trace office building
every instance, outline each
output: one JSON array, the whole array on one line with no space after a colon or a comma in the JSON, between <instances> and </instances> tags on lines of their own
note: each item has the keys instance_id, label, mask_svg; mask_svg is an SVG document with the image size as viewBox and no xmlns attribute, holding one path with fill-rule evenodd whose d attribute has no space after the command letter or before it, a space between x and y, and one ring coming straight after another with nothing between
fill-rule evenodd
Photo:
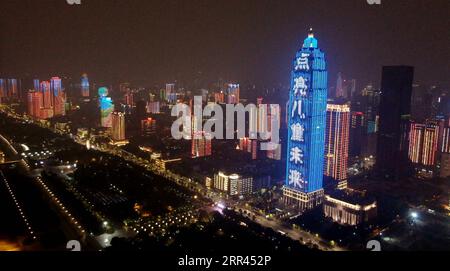
<instances>
[{"instance_id":1,"label":"office building","mask_svg":"<svg viewBox=\"0 0 450 271\"><path fill-rule=\"evenodd\" d=\"M380 109L379 130L377 142L377 146L376 169L384 176L393 179L398 179L408 174L409 165L408 162L408 145L410 122L411 98L414 68L407 66L383 66L382 76Z\"/></svg>"},{"instance_id":2,"label":"office building","mask_svg":"<svg viewBox=\"0 0 450 271\"><path fill-rule=\"evenodd\" d=\"M367 133L365 126L365 117L363 112L351 112L350 138L350 142L349 155L352 157L357 157L361 156L363 144L366 137Z\"/></svg>"},{"instance_id":3,"label":"office building","mask_svg":"<svg viewBox=\"0 0 450 271\"><path fill-rule=\"evenodd\" d=\"M289 115L287 151L286 181L283 190L284 203L289 207L303 209L313 208L323 202L323 178L325 143L327 96L327 71L325 55L318 47L318 42L311 30L304 42L302 47L297 53L294 59L289 98Z\"/></svg>"},{"instance_id":4,"label":"office building","mask_svg":"<svg viewBox=\"0 0 450 271\"><path fill-rule=\"evenodd\" d=\"M223 172L220 172L214 175L214 188L218 190L222 191L231 196L235 196L246 195L253 193L253 177L245 177L235 174L228 175Z\"/></svg>"},{"instance_id":5,"label":"office building","mask_svg":"<svg viewBox=\"0 0 450 271\"><path fill-rule=\"evenodd\" d=\"M339 190L335 191L330 195L325 195L324 206L324 216L330 218L335 222L343 225L354 226L373 222L377 215L377 202L373 199L365 195L365 193L353 190L345 189L347 190Z\"/></svg>"},{"instance_id":6,"label":"office building","mask_svg":"<svg viewBox=\"0 0 450 271\"><path fill-rule=\"evenodd\" d=\"M325 139L325 160L324 175L329 177L337 181L342 181L347 179L348 156L349 146L350 111L350 107L348 105L328 104L327 109L326 134Z\"/></svg>"}]
</instances>

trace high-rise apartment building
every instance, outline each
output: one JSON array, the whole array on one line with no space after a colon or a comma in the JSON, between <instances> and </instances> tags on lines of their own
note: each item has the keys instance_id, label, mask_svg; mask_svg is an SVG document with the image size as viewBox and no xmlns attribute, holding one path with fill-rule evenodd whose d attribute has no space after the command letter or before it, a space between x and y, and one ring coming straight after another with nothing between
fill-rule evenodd
<instances>
[{"instance_id":1,"label":"high-rise apartment building","mask_svg":"<svg viewBox=\"0 0 450 271\"><path fill-rule=\"evenodd\" d=\"M325 138L325 160L324 175L332 178L337 181L342 181L347 179L348 156L349 148L349 139L350 117L350 108L348 105L328 104L327 109L326 135Z\"/></svg>"}]
</instances>

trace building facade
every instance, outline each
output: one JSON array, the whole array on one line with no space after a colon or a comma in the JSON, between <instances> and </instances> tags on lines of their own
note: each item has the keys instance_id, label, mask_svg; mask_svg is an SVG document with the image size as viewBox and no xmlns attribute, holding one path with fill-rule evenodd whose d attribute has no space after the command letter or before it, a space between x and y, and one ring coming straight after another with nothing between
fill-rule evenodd
<instances>
[{"instance_id":1,"label":"building facade","mask_svg":"<svg viewBox=\"0 0 450 271\"><path fill-rule=\"evenodd\" d=\"M49 109L53 110L54 101L53 98L53 93L51 92L50 83L49 81L44 81L40 83L40 87L39 89L42 94L43 98L43 106L45 109Z\"/></svg>"},{"instance_id":2,"label":"building facade","mask_svg":"<svg viewBox=\"0 0 450 271\"><path fill-rule=\"evenodd\" d=\"M198 132L194 132L192 137L191 144L191 154L193 158L196 158L208 156L212 155L212 140L210 135L209 134L202 131L196 131Z\"/></svg>"},{"instance_id":3,"label":"building facade","mask_svg":"<svg viewBox=\"0 0 450 271\"><path fill-rule=\"evenodd\" d=\"M4 163L5 161L5 155L1 150L0 152L0 164Z\"/></svg>"},{"instance_id":4,"label":"building facade","mask_svg":"<svg viewBox=\"0 0 450 271\"><path fill-rule=\"evenodd\" d=\"M442 178L446 178L450 177L450 153L442 153L441 155L441 159L440 176Z\"/></svg>"},{"instance_id":5,"label":"building facade","mask_svg":"<svg viewBox=\"0 0 450 271\"><path fill-rule=\"evenodd\" d=\"M253 177L246 177L235 174L228 175L223 172L220 172L214 175L214 182L213 184L215 189L222 191L231 196L238 196L247 195L253 193Z\"/></svg>"},{"instance_id":6,"label":"building facade","mask_svg":"<svg viewBox=\"0 0 450 271\"><path fill-rule=\"evenodd\" d=\"M149 101L151 102L147 102L146 107L146 112L150 114L159 114L160 112L160 102L158 101Z\"/></svg>"},{"instance_id":7,"label":"building facade","mask_svg":"<svg viewBox=\"0 0 450 271\"><path fill-rule=\"evenodd\" d=\"M325 55L318 47L318 42L311 30L304 42L302 48L297 52L294 62L291 80L291 86L288 110L288 132L286 178L285 185L283 189L283 200L286 205L293 208L306 209L313 208L323 202L323 174L325 142L327 92L327 71Z\"/></svg>"},{"instance_id":8,"label":"building facade","mask_svg":"<svg viewBox=\"0 0 450 271\"><path fill-rule=\"evenodd\" d=\"M432 170L436 166L439 152L439 144L440 126L438 121L428 121L424 124L416 123L411 123L409 143L409 153L408 151L409 158L412 163L417 166L422 166Z\"/></svg>"},{"instance_id":9,"label":"building facade","mask_svg":"<svg viewBox=\"0 0 450 271\"><path fill-rule=\"evenodd\" d=\"M144 136L148 136L156 132L156 120L152 118L149 117L149 118L142 120L141 121L141 135Z\"/></svg>"},{"instance_id":10,"label":"building facade","mask_svg":"<svg viewBox=\"0 0 450 271\"><path fill-rule=\"evenodd\" d=\"M0 103L9 100L17 98L21 98L20 91L21 87L21 81L17 79L0 79Z\"/></svg>"},{"instance_id":11,"label":"building facade","mask_svg":"<svg viewBox=\"0 0 450 271\"><path fill-rule=\"evenodd\" d=\"M41 114L43 106L43 102L42 93L37 91L29 91L27 95L27 103L28 115L29 115L35 118L41 118Z\"/></svg>"},{"instance_id":12,"label":"building facade","mask_svg":"<svg viewBox=\"0 0 450 271\"><path fill-rule=\"evenodd\" d=\"M258 140L254 139L250 139L249 137L245 137L240 139L239 140L239 150L247 152L251 154L252 160L256 160L258 157L258 149L259 143L258 145Z\"/></svg>"},{"instance_id":13,"label":"building facade","mask_svg":"<svg viewBox=\"0 0 450 271\"><path fill-rule=\"evenodd\" d=\"M324 216L330 218L335 222L344 225L354 226L371 222L377 215L377 203L374 199L367 198L363 195L358 195L354 192L345 191L339 191L341 192L331 195L325 195L324 207Z\"/></svg>"},{"instance_id":14,"label":"building facade","mask_svg":"<svg viewBox=\"0 0 450 271\"><path fill-rule=\"evenodd\" d=\"M101 126L107 128L111 128L112 126L112 114L114 110L114 105L111 97L108 97L108 89L105 87L99 87L98 92L100 108Z\"/></svg>"},{"instance_id":15,"label":"building facade","mask_svg":"<svg viewBox=\"0 0 450 271\"><path fill-rule=\"evenodd\" d=\"M54 116L64 116L65 114L65 109L66 97L65 93L62 88L62 80L58 77L52 77L50 81L50 89L53 101L53 112Z\"/></svg>"},{"instance_id":16,"label":"building facade","mask_svg":"<svg viewBox=\"0 0 450 271\"><path fill-rule=\"evenodd\" d=\"M227 103L230 104L238 104L240 100L240 88L239 84L228 84L227 87Z\"/></svg>"},{"instance_id":17,"label":"building facade","mask_svg":"<svg viewBox=\"0 0 450 271\"><path fill-rule=\"evenodd\" d=\"M126 140L125 129L125 114L120 112L113 112L112 115L112 130L111 137L113 141L122 141Z\"/></svg>"},{"instance_id":18,"label":"building facade","mask_svg":"<svg viewBox=\"0 0 450 271\"><path fill-rule=\"evenodd\" d=\"M6 95L6 81L4 79L0 79L0 105L7 96Z\"/></svg>"},{"instance_id":19,"label":"building facade","mask_svg":"<svg viewBox=\"0 0 450 271\"><path fill-rule=\"evenodd\" d=\"M443 153L450 153L450 127L443 127L442 132L441 146L440 151Z\"/></svg>"},{"instance_id":20,"label":"building facade","mask_svg":"<svg viewBox=\"0 0 450 271\"><path fill-rule=\"evenodd\" d=\"M325 142L325 160L324 175L332 178L337 181L342 181L347 179L348 156L349 148L349 139L350 117L350 107L347 105L327 104L327 111L326 133Z\"/></svg>"},{"instance_id":21,"label":"building facade","mask_svg":"<svg viewBox=\"0 0 450 271\"><path fill-rule=\"evenodd\" d=\"M449 120L446 125L448 127L443 127L442 129L442 133L440 147L440 177L445 178L450 177L450 129L450 125Z\"/></svg>"},{"instance_id":22,"label":"building facade","mask_svg":"<svg viewBox=\"0 0 450 271\"><path fill-rule=\"evenodd\" d=\"M376 168L382 175L392 179L398 179L407 174L408 166L408 144L410 124L411 100L414 68L407 66L384 66L382 72L381 95L379 115L379 130L377 142Z\"/></svg>"},{"instance_id":23,"label":"building facade","mask_svg":"<svg viewBox=\"0 0 450 271\"><path fill-rule=\"evenodd\" d=\"M350 138L350 142L351 142L349 150L349 155L352 157L357 157L361 156L362 152L362 148L365 137L367 133L365 127L365 117L363 112L357 111L353 111L355 112L351 112Z\"/></svg>"},{"instance_id":24,"label":"building facade","mask_svg":"<svg viewBox=\"0 0 450 271\"><path fill-rule=\"evenodd\" d=\"M90 87L89 80L87 74L83 74L81 80L81 96L86 98L90 96Z\"/></svg>"}]
</instances>

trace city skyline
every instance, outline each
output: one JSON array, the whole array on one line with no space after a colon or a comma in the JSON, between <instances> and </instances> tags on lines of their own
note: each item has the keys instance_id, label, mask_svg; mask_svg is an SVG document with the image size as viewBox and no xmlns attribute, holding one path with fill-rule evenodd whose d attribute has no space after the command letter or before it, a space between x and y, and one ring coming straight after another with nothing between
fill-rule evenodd
<instances>
[{"instance_id":1,"label":"city skyline","mask_svg":"<svg viewBox=\"0 0 450 271\"><path fill-rule=\"evenodd\" d=\"M448 30L442 25L450 19L439 17L450 4L439 1L427 10L425 1L375 1L357 0L327 1L211 0L140 0L42 1L22 0L5 3L0 15L0 226L0 251L70 251L145 252L148 262L157 261L180 268L192 266L214 270L225 265L213 255L229 255L229 267L243 268L257 265L253 257L262 257L265 267L277 267L285 259L297 262L306 253L348 251L448 251L450 247L450 98L448 82L448 42L441 34Z\"/></svg>"}]
</instances>

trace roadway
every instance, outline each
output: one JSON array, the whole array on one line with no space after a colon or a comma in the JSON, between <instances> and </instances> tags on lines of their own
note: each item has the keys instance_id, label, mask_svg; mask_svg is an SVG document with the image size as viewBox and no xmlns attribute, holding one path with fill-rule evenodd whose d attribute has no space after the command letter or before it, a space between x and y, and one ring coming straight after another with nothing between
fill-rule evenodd
<instances>
[{"instance_id":1,"label":"roadway","mask_svg":"<svg viewBox=\"0 0 450 271\"><path fill-rule=\"evenodd\" d=\"M49 202L51 208L55 210L58 215L60 216L61 220L62 229L67 236L71 240L78 240L83 241L87 244L92 248L97 249L101 247L96 241L95 239L89 237L85 232L85 231L78 222L71 214L69 211L51 190L47 186L44 181L40 176L34 176L36 183L46 195ZM15 148L11 144L4 136L0 135L0 145L10 158L17 159L19 155ZM33 176L29 164L23 159L18 160L19 167L25 175Z\"/></svg>"}]
</instances>

